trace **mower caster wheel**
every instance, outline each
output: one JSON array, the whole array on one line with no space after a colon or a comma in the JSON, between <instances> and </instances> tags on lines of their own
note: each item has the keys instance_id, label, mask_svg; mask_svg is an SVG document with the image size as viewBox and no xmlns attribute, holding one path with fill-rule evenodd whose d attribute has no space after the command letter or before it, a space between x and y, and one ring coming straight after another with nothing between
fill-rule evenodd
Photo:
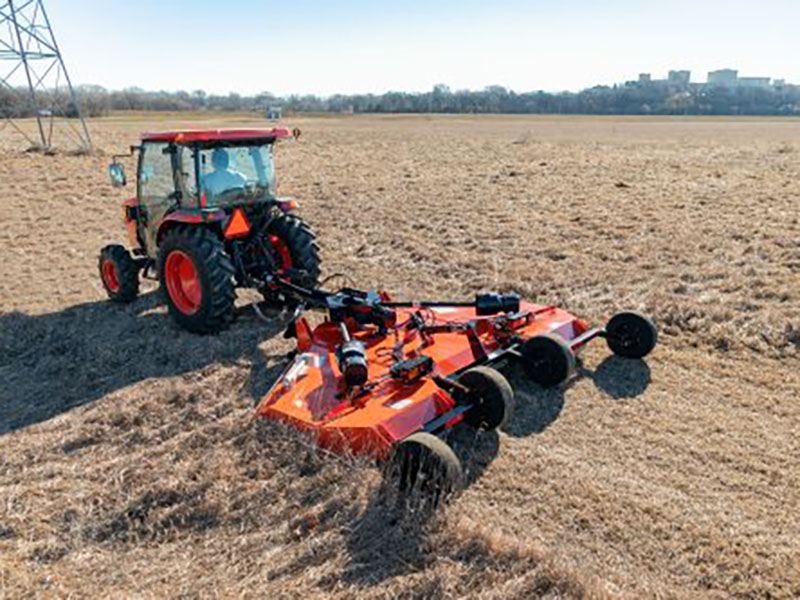
<instances>
[{"instance_id":1,"label":"mower caster wheel","mask_svg":"<svg viewBox=\"0 0 800 600\"><path fill-rule=\"evenodd\" d=\"M533 381L543 387L553 387L566 381L574 370L576 361L575 356L568 344L561 337L551 334L543 334L532 337L521 345L520 351L522 358L524 371Z\"/></svg>"},{"instance_id":2,"label":"mower caster wheel","mask_svg":"<svg viewBox=\"0 0 800 600\"><path fill-rule=\"evenodd\" d=\"M443 441L430 433L419 432L409 436L397 444L384 469L384 480L407 504L435 507L463 486L463 471L459 460L451 448Z\"/></svg>"},{"instance_id":3,"label":"mower caster wheel","mask_svg":"<svg viewBox=\"0 0 800 600\"><path fill-rule=\"evenodd\" d=\"M458 383L468 388L464 401L472 406L464 415L464 422L476 429L491 431L503 426L510 417L514 407L514 392L506 378L498 371L490 367L478 366L463 373L458 379Z\"/></svg>"},{"instance_id":4,"label":"mower caster wheel","mask_svg":"<svg viewBox=\"0 0 800 600\"><path fill-rule=\"evenodd\" d=\"M626 358L639 359L648 355L657 343L657 330L653 322L647 317L637 312L630 311L616 314L611 318L606 326L606 341L609 348L615 355Z\"/></svg>"},{"instance_id":5,"label":"mower caster wheel","mask_svg":"<svg viewBox=\"0 0 800 600\"><path fill-rule=\"evenodd\" d=\"M108 245L101 249L99 257L99 268L101 280L109 298L113 301L123 303L129 303L137 297L139 290L139 267L128 251L122 245Z\"/></svg>"}]
</instances>

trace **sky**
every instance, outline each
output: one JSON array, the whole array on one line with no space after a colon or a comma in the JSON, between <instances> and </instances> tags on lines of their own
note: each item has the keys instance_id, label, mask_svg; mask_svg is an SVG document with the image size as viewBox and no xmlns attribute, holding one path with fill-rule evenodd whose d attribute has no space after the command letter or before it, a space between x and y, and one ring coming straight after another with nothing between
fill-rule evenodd
<instances>
[{"instance_id":1,"label":"sky","mask_svg":"<svg viewBox=\"0 0 800 600\"><path fill-rule=\"evenodd\" d=\"M800 84L800 0L682 0L635 2L630 0L527 0L418 0L386 2L359 0L324 1L320 0L44 0L74 84L98 84L112 90L135 86L150 90L205 90L211 93L335 94L398 91L426 91L441 82L455 89L477 89L496 84L518 91L574 91L598 84L613 84L636 78L639 72L651 72L654 78L664 78L669 69L691 69L693 81L705 81L708 70L730 67L739 69L741 76L771 76Z\"/></svg>"}]
</instances>

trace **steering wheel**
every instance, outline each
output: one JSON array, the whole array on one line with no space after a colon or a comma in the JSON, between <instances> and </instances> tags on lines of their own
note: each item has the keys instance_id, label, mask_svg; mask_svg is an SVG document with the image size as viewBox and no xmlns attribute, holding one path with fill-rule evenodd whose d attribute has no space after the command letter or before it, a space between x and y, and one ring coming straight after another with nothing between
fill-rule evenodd
<instances>
[{"instance_id":1,"label":"steering wheel","mask_svg":"<svg viewBox=\"0 0 800 600\"><path fill-rule=\"evenodd\" d=\"M232 200L238 199L240 196L244 195L246 190L244 186L236 186L238 187L229 188L218 193L213 196L214 201L219 204L223 204Z\"/></svg>"}]
</instances>

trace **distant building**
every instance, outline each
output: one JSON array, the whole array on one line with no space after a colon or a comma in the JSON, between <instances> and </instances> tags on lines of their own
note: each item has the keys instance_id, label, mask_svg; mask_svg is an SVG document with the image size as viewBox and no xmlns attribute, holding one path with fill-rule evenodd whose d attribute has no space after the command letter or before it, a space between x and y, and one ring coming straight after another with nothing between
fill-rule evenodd
<instances>
[{"instance_id":1,"label":"distant building","mask_svg":"<svg viewBox=\"0 0 800 600\"><path fill-rule=\"evenodd\" d=\"M282 107L278 106L269 106L267 109L267 119L272 121L276 121L282 119Z\"/></svg>"},{"instance_id":2,"label":"distant building","mask_svg":"<svg viewBox=\"0 0 800 600\"><path fill-rule=\"evenodd\" d=\"M708 85L733 87L737 85L738 79L738 71L733 69L721 69L719 70L708 72L708 81L707 79Z\"/></svg>"},{"instance_id":3,"label":"distant building","mask_svg":"<svg viewBox=\"0 0 800 600\"><path fill-rule=\"evenodd\" d=\"M639 73L637 80L624 82L626 87L640 87L678 92L699 92L707 87L741 88L760 89L785 89L793 86L787 85L785 79L772 79L768 77L740 77L737 69L719 69L708 73L707 83L691 83L691 70L669 70L667 79L654 79L650 73Z\"/></svg>"},{"instance_id":4,"label":"distant building","mask_svg":"<svg viewBox=\"0 0 800 600\"><path fill-rule=\"evenodd\" d=\"M770 87L770 83L771 79L768 77L742 77L738 79L738 85L741 87L756 88L767 89Z\"/></svg>"},{"instance_id":5,"label":"distant building","mask_svg":"<svg viewBox=\"0 0 800 600\"><path fill-rule=\"evenodd\" d=\"M687 87L689 85L691 73L689 70L670 70L668 74L668 80L669 84L683 87Z\"/></svg>"},{"instance_id":6,"label":"distant building","mask_svg":"<svg viewBox=\"0 0 800 600\"><path fill-rule=\"evenodd\" d=\"M641 86L671 86L683 88L689 87L690 83L690 78L691 72L687 70L670 70L667 79L653 79L650 73L640 73L636 82L631 82L631 84L637 84Z\"/></svg>"}]
</instances>

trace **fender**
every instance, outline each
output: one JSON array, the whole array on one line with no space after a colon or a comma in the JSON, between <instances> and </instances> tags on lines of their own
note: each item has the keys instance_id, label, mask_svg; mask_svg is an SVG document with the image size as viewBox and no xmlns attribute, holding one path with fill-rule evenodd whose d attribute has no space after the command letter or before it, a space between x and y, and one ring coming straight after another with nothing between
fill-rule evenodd
<instances>
[{"instance_id":1,"label":"fender","mask_svg":"<svg viewBox=\"0 0 800 600\"><path fill-rule=\"evenodd\" d=\"M157 235L156 239L160 242L167 230L176 224L192 224L194 225L216 223L221 222L227 218L226 213L222 210L179 209L168 214L158 223Z\"/></svg>"},{"instance_id":2,"label":"fender","mask_svg":"<svg viewBox=\"0 0 800 600\"><path fill-rule=\"evenodd\" d=\"M276 205L284 214L288 214L298 209L299 207L299 203L296 199L289 197L280 197L276 199Z\"/></svg>"}]
</instances>

